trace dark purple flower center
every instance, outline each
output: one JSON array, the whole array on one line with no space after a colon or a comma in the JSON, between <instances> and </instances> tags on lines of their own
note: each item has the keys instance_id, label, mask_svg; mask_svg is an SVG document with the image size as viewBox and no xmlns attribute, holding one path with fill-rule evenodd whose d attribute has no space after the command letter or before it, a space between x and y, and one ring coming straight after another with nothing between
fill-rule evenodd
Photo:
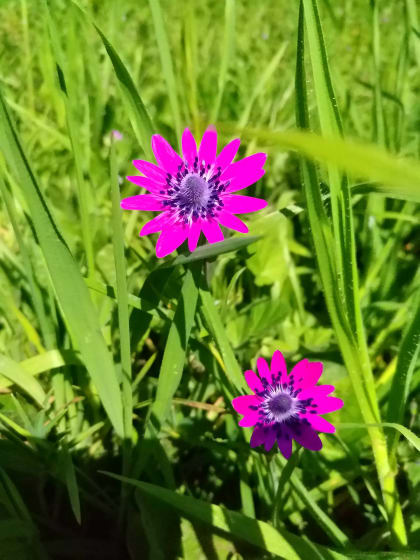
<instances>
[{"instance_id":1,"label":"dark purple flower center","mask_svg":"<svg viewBox=\"0 0 420 560\"><path fill-rule=\"evenodd\" d=\"M223 183L219 180L222 173L221 167L215 168L208 164L207 167L203 162L200 166L196 157L193 166L188 167L185 163L179 165L177 175L167 173L167 179L166 177L167 189L159 192L163 197L163 204L181 221L185 223L190 223L200 218L209 219L215 217L224 205L221 196L230 182Z\"/></svg>"},{"instance_id":2,"label":"dark purple flower center","mask_svg":"<svg viewBox=\"0 0 420 560\"><path fill-rule=\"evenodd\" d=\"M209 192L209 186L206 180L196 174L189 174L182 179L179 191L176 198L180 205L185 208L189 208L193 211L201 210L207 206L210 193Z\"/></svg>"},{"instance_id":3,"label":"dark purple flower center","mask_svg":"<svg viewBox=\"0 0 420 560\"><path fill-rule=\"evenodd\" d=\"M266 405L274 417L282 416L286 413L289 412L292 407L293 402L289 394L284 393L280 393L271 398Z\"/></svg>"}]
</instances>

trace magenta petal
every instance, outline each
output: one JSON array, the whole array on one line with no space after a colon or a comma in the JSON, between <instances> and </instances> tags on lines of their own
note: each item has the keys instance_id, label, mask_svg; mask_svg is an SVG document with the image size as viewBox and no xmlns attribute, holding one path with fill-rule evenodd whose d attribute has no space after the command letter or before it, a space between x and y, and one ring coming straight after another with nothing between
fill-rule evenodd
<instances>
[{"instance_id":1,"label":"magenta petal","mask_svg":"<svg viewBox=\"0 0 420 560\"><path fill-rule=\"evenodd\" d=\"M205 164L213 165L216 156L217 148L217 133L215 127L209 127L205 132L202 139L199 150L198 156L200 165L204 160Z\"/></svg>"},{"instance_id":2,"label":"magenta petal","mask_svg":"<svg viewBox=\"0 0 420 560\"><path fill-rule=\"evenodd\" d=\"M292 434L294 439L301 445L307 449L314 451L319 451L322 447L322 442L318 435L315 431L310 425L301 423L295 428L290 428Z\"/></svg>"},{"instance_id":3,"label":"magenta petal","mask_svg":"<svg viewBox=\"0 0 420 560\"><path fill-rule=\"evenodd\" d=\"M250 446L253 448L258 446L264 443L265 439L265 436L264 431L262 427L257 425L254 429L250 439Z\"/></svg>"},{"instance_id":4,"label":"magenta petal","mask_svg":"<svg viewBox=\"0 0 420 560\"><path fill-rule=\"evenodd\" d=\"M298 396L299 400L304 400L309 398L324 397L328 395L336 389L333 385L320 385L316 386L310 387L301 391Z\"/></svg>"},{"instance_id":5,"label":"magenta petal","mask_svg":"<svg viewBox=\"0 0 420 560\"><path fill-rule=\"evenodd\" d=\"M254 371L250 370L248 370L244 372L244 376L247 384L250 389L255 393L260 392L264 390L264 388L261 382L261 381Z\"/></svg>"},{"instance_id":6,"label":"magenta petal","mask_svg":"<svg viewBox=\"0 0 420 560\"><path fill-rule=\"evenodd\" d=\"M139 235L142 236L147 235L161 231L167 226L170 220L170 216L167 212L163 212L145 224L141 230Z\"/></svg>"},{"instance_id":7,"label":"magenta petal","mask_svg":"<svg viewBox=\"0 0 420 560\"><path fill-rule=\"evenodd\" d=\"M166 173L161 169L157 166L147 161L141 160L133 160L134 166L142 173L151 179L159 183L164 183L166 179Z\"/></svg>"},{"instance_id":8,"label":"magenta petal","mask_svg":"<svg viewBox=\"0 0 420 560\"><path fill-rule=\"evenodd\" d=\"M200 236L201 230L201 225L199 220L191 223L188 239L188 246L190 251L192 252L196 249L198 241Z\"/></svg>"},{"instance_id":9,"label":"magenta petal","mask_svg":"<svg viewBox=\"0 0 420 560\"><path fill-rule=\"evenodd\" d=\"M257 182L265 173L265 169L257 169L247 175L246 179L242 177L237 177L232 179L226 190L227 193L235 192L243 189Z\"/></svg>"},{"instance_id":10,"label":"magenta petal","mask_svg":"<svg viewBox=\"0 0 420 560\"><path fill-rule=\"evenodd\" d=\"M316 415L308 414L306 418L314 429L320 432L327 433L335 433L335 427L329 422L320 416Z\"/></svg>"},{"instance_id":11,"label":"magenta petal","mask_svg":"<svg viewBox=\"0 0 420 560\"><path fill-rule=\"evenodd\" d=\"M344 404L340 398L334 397L327 397L323 398L316 399L315 404L317 404L317 413L322 414L332 412L338 410L342 408Z\"/></svg>"},{"instance_id":12,"label":"magenta petal","mask_svg":"<svg viewBox=\"0 0 420 560\"><path fill-rule=\"evenodd\" d=\"M121 208L129 210L158 211L164 209L161 200L152 195L136 195L121 200Z\"/></svg>"},{"instance_id":13,"label":"magenta petal","mask_svg":"<svg viewBox=\"0 0 420 560\"><path fill-rule=\"evenodd\" d=\"M210 244L218 242L223 241L224 237L222 232L217 222L211 221L212 222L203 220L201 226L204 234Z\"/></svg>"},{"instance_id":14,"label":"magenta petal","mask_svg":"<svg viewBox=\"0 0 420 560\"><path fill-rule=\"evenodd\" d=\"M273 377L280 377L280 382L282 383L287 382L287 368L285 360L283 355L280 351L276 350L273 355L271 362L271 372Z\"/></svg>"},{"instance_id":15,"label":"magenta petal","mask_svg":"<svg viewBox=\"0 0 420 560\"><path fill-rule=\"evenodd\" d=\"M221 225L227 228L243 233L248 233L248 228L246 224L241 220L229 212L222 210L217 217L217 218Z\"/></svg>"},{"instance_id":16,"label":"magenta petal","mask_svg":"<svg viewBox=\"0 0 420 560\"><path fill-rule=\"evenodd\" d=\"M240 139L234 139L223 148L220 153L217 157L214 166L217 171L220 166L222 173L228 165L232 162L239 148L240 143Z\"/></svg>"},{"instance_id":17,"label":"magenta petal","mask_svg":"<svg viewBox=\"0 0 420 560\"><path fill-rule=\"evenodd\" d=\"M254 395L242 395L237 397L232 400L232 405L235 410L240 414L246 414L252 412L253 410L249 408L250 406L254 407L258 407L261 401L261 399Z\"/></svg>"},{"instance_id":18,"label":"magenta petal","mask_svg":"<svg viewBox=\"0 0 420 560\"><path fill-rule=\"evenodd\" d=\"M297 363L291 372L290 376L294 375L295 385L295 389L308 389L312 387L316 384L322 373L323 365L321 362L309 362L306 358Z\"/></svg>"},{"instance_id":19,"label":"magenta petal","mask_svg":"<svg viewBox=\"0 0 420 560\"><path fill-rule=\"evenodd\" d=\"M188 228L184 226L173 225L173 226L165 228L162 232L157 242L156 247L156 256L159 258L165 257L176 249L184 242L187 237L188 233Z\"/></svg>"},{"instance_id":20,"label":"magenta petal","mask_svg":"<svg viewBox=\"0 0 420 560\"><path fill-rule=\"evenodd\" d=\"M152 135L152 149L158 163L160 167L166 171L176 175L178 168L183 162L181 158L175 151L172 147L162 136L158 135Z\"/></svg>"},{"instance_id":21,"label":"magenta petal","mask_svg":"<svg viewBox=\"0 0 420 560\"><path fill-rule=\"evenodd\" d=\"M272 383L272 376L269 368L267 363L265 359L261 357L257 359L257 368L261 379L265 379L269 385L273 384Z\"/></svg>"},{"instance_id":22,"label":"magenta petal","mask_svg":"<svg viewBox=\"0 0 420 560\"><path fill-rule=\"evenodd\" d=\"M226 181L230 179L241 177L246 181L248 175L256 169L258 170L262 168L266 160L267 155L264 153L256 153L232 164L222 173L221 178L221 182Z\"/></svg>"},{"instance_id":23,"label":"magenta petal","mask_svg":"<svg viewBox=\"0 0 420 560\"><path fill-rule=\"evenodd\" d=\"M195 140L191 132L188 128L185 128L182 138L182 149L183 155L189 167L193 168L194 161L197 156L197 149Z\"/></svg>"},{"instance_id":24,"label":"magenta petal","mask_svg":"<svg viewBox=\"0 0 420 560\"><path fill-rule=\"evenodd\" d=\"M267 206L267 201L257 198L248 196L240 195L228 195L223 197L224 209L234 214L239 213L245 213L257 211L262 209Z\"/></svg>"},{"instance_id":25,"label":"magenta petal","mask_svg":"<svg viewBox=\"0 0 420 560\"><path fill-rule=\"evenodd\" d=\"M281 452L286 459L290 458L292 451L292 438L287 427L283 426L277 434L277 440L278 446Z\"/></svg>"},{"instance_id":26,"label":"magenta petal","mask_svg":"<svg viewBox=\"0 0 420 560\"><path fill-rule=\"evenodd\" d=\"M160 184L144 176L126 176L127 180L134 184L138 186L143 187L150 191L150 192L158 194L164 187L163 180Z\"/></svg>"},{"instance_id":27,"label":"magenta petal","mask_svg":"<svg viewBox=\"0 0 420 560\"><path fill-rule=\"evenodd\" d=\"M254 411L252 412L247 412L243 417L237 424L241 427L251 427L256 425L259 420L259 416L258 412Z\"/></svg>"},{"instance_id":28,"label":"magenta petal","mask_svg":"<svg viewBox=\"0 0 420 560\"><path fill-rule=\"evenodd\" d=\"M265 434L265 442L264 446L266 451L270 451L274 444L276 440L276 433L275 428L270 426L267 430Z\"/></svg>"}]
</instances>

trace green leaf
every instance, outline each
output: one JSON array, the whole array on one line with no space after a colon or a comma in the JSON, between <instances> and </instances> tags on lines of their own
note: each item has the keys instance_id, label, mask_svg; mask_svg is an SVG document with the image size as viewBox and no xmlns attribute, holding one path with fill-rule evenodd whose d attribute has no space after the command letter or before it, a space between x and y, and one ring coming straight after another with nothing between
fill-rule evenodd
<instances>
[{"instance_id":1,"label":"green leaf","mask_svg":"<svg viewBox=\"0 0 420 560\"><path fill-rule=\"evenodd\" d=\"M191 254L187 256L181 255L177 257L172 261L161 266L161 268L186 264L197 261L210 259L222 254L233 251L236 251L246 247L249 245L254 243L261 238L258 236L250 236L248 235L244 237L235 237L211 244L204 245L198 248Z\"/></svg>"},{"instance_id":2,"label":"green leaf","mask_svg":"<svg viewBox=\"0 0 420 560\"><path fill-rule=\"evenodd\" d=\"M0 374L7 378L10 382L18 386L32 398L37 402L40 407L44 406L46 399L46 395L42 387L36 379L30 374L18 363L6 356L0 354Z\"/></svg>"},{"instance_id":3,"label":"green leaf","mask_svg":"<svg viewBox=\"0 0 420 560\"><path fill-rule=\"evenodd\" d=\"M143 493L154 498L179 512L181 516L195 519L210 526L215 530L221 530L229 533L232 537L241 539L263 550L282 557L286 560L305 560L309 558L316 560L326 559L331 560L345 560L347 556L326 547L318 545L284 530L277 530L265 522L250 518L234 511L165 489L155 485L115 475L111 473L105 473L112 477L134 485Z\"/></svg>"},{"instance_id":4,"label":"green leaf","mask_svg":"<svg viewBox=\"0 0 420 560\"><path fill-rule=\"evenodd\" d=\"M119 386L111 357L101 331L97 313L79 269L55 223L24 152L17 134L14 129L1 93L0 95L0 147L7 161L19 179L19 184L29 209L35 231L48 268L57 299L70 332L86 367L96 386L103 405L117 433L123 436L122 407Z\"/></svg>"},{"instance_id":5,"label":"green leaf","mask_svg":"<svg viewBox=\"0 0 420 560\"><path fill-rule=\"evenodd\" d=\"M372 427L383 427L392 428L398 431L420 452L420 438L416 435L410 430L402 425L397 423L383 422L384 423L376 424L350 423L341 423L336 425L337 429L354 429L355 427L368 429Z\"/></svg>"}]
</instances>

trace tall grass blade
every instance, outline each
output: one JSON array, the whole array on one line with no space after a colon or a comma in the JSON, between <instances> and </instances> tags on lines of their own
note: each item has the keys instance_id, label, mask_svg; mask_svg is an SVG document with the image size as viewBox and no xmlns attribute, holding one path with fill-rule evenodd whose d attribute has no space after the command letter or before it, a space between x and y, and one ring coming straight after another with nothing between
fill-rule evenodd
<instances>
[{"instance_id":1,"label":"tall grass blade","mask_svg":"<svg viewBox=\"0 0 420 560\"><path fill-rule=\"evenodd\" d=\"M79 350L89 373L98 390L99 395L106 411L117 433L123 436L122 408L119 387L111 357L101 332L96 310L90 298L89 293L78 268L64 240L58 230L33 173L11 121L3 98L0 92L0 147L4 154L7 162L12 168L19 180L19 185L28 206L33 223L50 275L57 299L73 339Z\"/></svg>"},{"instance_id":2,"label":"tall grass blade","mask_svg":"<svg viewBox=\"0 0 420 560\"><path fill-rule=\"evenodd\" d=\"M160 0L149 0L149 4L151 12L162 66L163 74L166 84L169 98L172 110L176 134L179 142L181 137L182 130L181 125L181 116L178 98L178 93L177 82L175 77L168 37L166 32L164 20L160 3Z\"/></svg>"},{"instance_id":3,"label":"tall grass blade","mask_svg":"<svg viewBox=\"0 0 420 560\"><path fill-rule=\"evenodd\" d=\"M136 486L140 492L154 498L179 512L181 516L195 519L217 530L221 530L252 544L263 550L280 556L286 560L303 560L307 558L335 560L345 560L347 556L326 547L318 545L284 530L277 530L265 522L250 518L232 510L212 504L151 484L115 475L111 473L104 473Z\"/></svg>"}]
</instances>

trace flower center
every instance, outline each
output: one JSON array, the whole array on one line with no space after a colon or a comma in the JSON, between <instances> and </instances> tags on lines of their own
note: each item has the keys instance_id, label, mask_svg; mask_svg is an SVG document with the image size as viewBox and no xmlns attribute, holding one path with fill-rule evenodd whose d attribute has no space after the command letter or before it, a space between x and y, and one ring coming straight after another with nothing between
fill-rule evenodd
<instances>
[{"instance_id":1,"label":"flower center","mask_svg":"<svg viewBox=\"0 0 420 560\"><path fill-rule=\"evenodd\" d=\"M182 179L179 192L176 198L180 205L188 212L200 210L205 207L206 207L209 199L209 187L207 181L197 174L190 174Z\"/></svg>"},{"instance_id":2,"label":"flower center","mask_svg":"<svg viewBox=\"0 0 420 560\"><path fill-rule=\"evenodd\" d=\"M272 397L267 403L267 407L271 413L276 419L284 415L289 412L292 407L293 402L291 396L285 393L281 393Z\"/></svg>"}]
</instances>

